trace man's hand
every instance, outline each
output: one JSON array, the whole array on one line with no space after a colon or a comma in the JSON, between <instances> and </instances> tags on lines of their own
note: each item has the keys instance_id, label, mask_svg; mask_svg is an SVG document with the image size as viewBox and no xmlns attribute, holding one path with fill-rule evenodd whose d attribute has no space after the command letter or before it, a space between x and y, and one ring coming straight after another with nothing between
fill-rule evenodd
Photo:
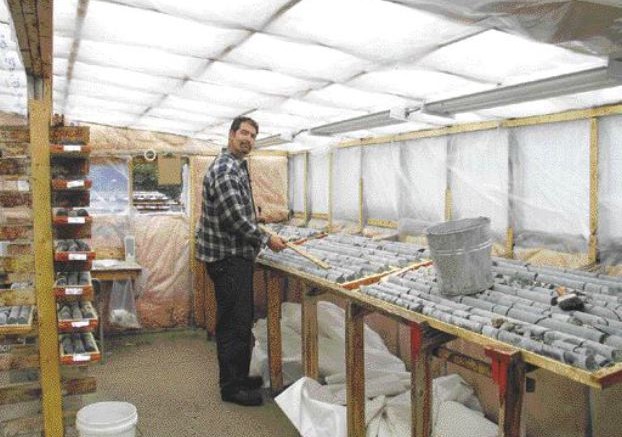
<instances>
[{"instance_id":1,"label":"man's hand","mask_svg":"<svg viewBox=\"0 0 622 437\"><path fill-rule=\"evenodd\" d=\"M287 247L286 245L286 241L282 238L276 235L271 235L268 242L268 247L272 250L276 252L277 252L281 251Z\"/></svg>"}]
</instances>

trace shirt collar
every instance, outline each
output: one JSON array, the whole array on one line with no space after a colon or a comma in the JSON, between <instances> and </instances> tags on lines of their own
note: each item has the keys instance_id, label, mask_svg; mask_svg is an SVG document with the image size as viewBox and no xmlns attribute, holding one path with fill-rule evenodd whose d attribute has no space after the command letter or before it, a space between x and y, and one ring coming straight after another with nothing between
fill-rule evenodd
<instances>
[{"instance_id":1,"label":"shirt collar","mask_svg":"<svg viewBox=\"0 0 622 437\"><path fill-rule=\"evenodd\" d=\"M223 147L221 150L221 154L229 156L236 160L239 164L243 164L246 165L246 158L239 158L232 154L227 147Z\"/></svg>"}]
</instances>

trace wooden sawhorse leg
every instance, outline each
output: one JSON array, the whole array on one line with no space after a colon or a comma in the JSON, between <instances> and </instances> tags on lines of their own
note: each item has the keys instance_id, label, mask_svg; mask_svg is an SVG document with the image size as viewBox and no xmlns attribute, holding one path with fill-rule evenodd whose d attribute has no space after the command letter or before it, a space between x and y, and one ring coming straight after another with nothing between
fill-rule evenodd
<instances>
[{"instance_id":1,"label":"wooden sawhorse leg","mask_svg":"<svg viewBox=\"0 0 622 437\"><path fill-rule=\"evenodd\" d=\"M427 323L417 323L413 322L410 324L411 344L411 394L412 422L411 435L414 437L430 437L432 430L432 421L431 417L432 409L432 385L431 364L433 356L433 349L445 343L454 339L455 337L429 327Z\"/></svg>"},{"instance_id":2,"label":"wooden sawhorse leg","mask_svg":"<svg viewBox=\"0 0 622 437\"><path fill-rule=\"evenodd\" d=\"M345 334L346 348L346 387L347 409L347 429L348 437L365 437L366 433L365 418L365 390L364 335L364 317L367 312L360 306L353 302L348 302L346 309Z\"/></svg>"},{"instance_id":3,"label":"wooden sawhorse leg","mask_svg":"<svg viewBox=\"0 0 622 437\"><path fill-rule=\"evenodd\" d=\"M499 348L485 348L486 355L492 359L492 379L498 387L499 400L500 404L499 417L499 437L520 437L522 404L525 390L525 379L526 367L519 351L511 350L506 350Z\"/></svg>"},{"instance_id":4,"label":"wooden sawhorse leg","mask_svg":"<svg viewBox=\"0 0 622 437\"><path fill-rule=\"evenodd\" d=\"M264 269L264 280L266 284L267 306L267 325L268 347L268 356L270 375L271 392L274 396L283 390L282 359L281 310L281 294L283 287L283 276L271 270Z\"/></svg>"},{"instance_id":5,"label":"wooden sawhorse leg","mask_svg":"<svg viewBox=\"0 0 622 437\"><path fill-rule=\"evenodd\" d=\"M321 293L315 288L303 283L301 296L302 302L301 316L302 320L301 333L302 331L302 363L305 376L318 380L319 378L318 335L318 330L317 307L318 297Z\"/></svg>"}]
</instances>

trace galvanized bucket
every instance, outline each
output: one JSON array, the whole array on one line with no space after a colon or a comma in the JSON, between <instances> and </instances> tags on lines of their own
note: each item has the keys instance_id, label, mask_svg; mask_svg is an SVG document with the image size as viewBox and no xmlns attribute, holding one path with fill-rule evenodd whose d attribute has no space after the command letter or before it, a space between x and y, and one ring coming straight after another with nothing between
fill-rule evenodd
<instances>
[{"instance_id":1,"label":"galvanized bucket","mask_svg":"<svg viewBox=\"0 0 622 437\"><path fill-rule=\"evenodd\" d=\"M453 295L473 294L484 290L492 286L493 280L491 269L491 252L492 242L490 234L490 220L486 217L477 217L445 222L429 227L426 232L432 258L436 269L440 294Z\"/></svg>"}]
</instances>

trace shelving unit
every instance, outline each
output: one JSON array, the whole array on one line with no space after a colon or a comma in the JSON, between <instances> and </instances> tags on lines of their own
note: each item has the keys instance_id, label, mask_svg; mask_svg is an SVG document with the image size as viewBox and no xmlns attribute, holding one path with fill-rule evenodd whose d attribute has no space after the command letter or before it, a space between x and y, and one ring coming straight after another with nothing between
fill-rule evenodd
<instances>
[{"instance_id":1,"label":"shelving unit","mask_svg":"<svg viewBox=\"0 0 622 437\"><path fill-rule=\"evenodd\" d=\"M60 360L62 365L81 365L99 361L101 357L91 332L97 329L99 322L98 315L91 301L94 296L90 271L96 254L85 240L91 237L92 219L83 207L88 206L90 199L91 180L87 178L90 167L89 161L91 146L52 144L50 148L51 180L53 216L52 223L54 235L54 260L55 280L53 292L57 300L57 315L58 323ZM68 340L67 335L72 336L74 342L82 347L65 347ZM84 344L95 345L88 351L84 351Z\"/></svg>"}]
</instances>

